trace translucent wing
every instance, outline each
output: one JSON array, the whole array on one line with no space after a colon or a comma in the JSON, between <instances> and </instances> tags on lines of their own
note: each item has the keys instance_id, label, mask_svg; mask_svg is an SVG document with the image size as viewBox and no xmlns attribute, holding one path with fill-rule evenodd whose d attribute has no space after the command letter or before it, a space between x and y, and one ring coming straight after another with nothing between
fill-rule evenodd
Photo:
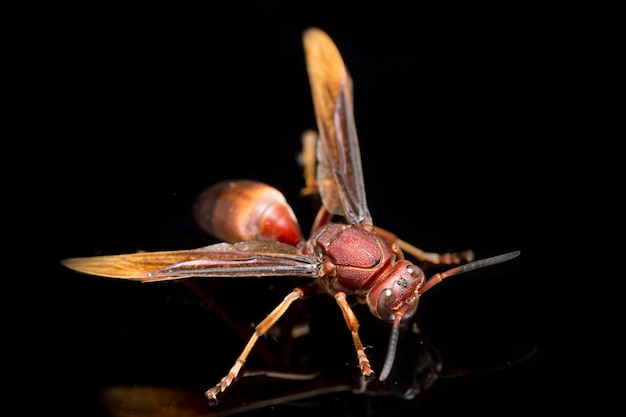
<instances>
[{"instance_id":1,"label":"translucent wing","mask_svg":"<svg viewBox=\"0 0 626 417\"><path fill-rule=\"evenodd\" d=\"M336 46L326 33L316 28L311 28L304 33L303 40L308 73L320 139L318 145L319 164L317 174L318 187L324 206L329 212L344 216L351 224L373 223L367 206L358 140L353 115L352 81Z\"/></svg>"},{"instance_id":2,"label":"translucent wing","mask_svg":"<svg viewBox=\"0 0 626 417\"><path fill-rule=\"evenodd\" d=\"M316 278L320 263L316 258L303 255L293 246L276 242L247 241L233 244L221 243L192 250L141 252L130 254L76 258L62 260L63 265L78 272L105 277L133 280L145 282L178 279L192 277L240 277L291 276Z\"/></svg>"}]
</instances>

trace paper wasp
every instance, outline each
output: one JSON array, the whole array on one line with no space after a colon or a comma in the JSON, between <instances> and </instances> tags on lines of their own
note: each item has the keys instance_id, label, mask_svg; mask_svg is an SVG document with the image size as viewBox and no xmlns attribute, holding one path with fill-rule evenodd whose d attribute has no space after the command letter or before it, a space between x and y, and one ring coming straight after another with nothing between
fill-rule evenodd
<instances>
[{"instance_id":1,"label":"paper wasp","mask_svg":"<svg viewBox=\"0 0 626 417\"><path fill-rule=\"evenodd\" d=\"M193 278L282 277L310 278L310 283L295 288L259 323L231 369L216 385L205 392L211 404L217 404L220 396L240 376L245 363L257 340L268 332L294 302L317 293L326 293L335 298L352 338L360 373L365 381L374 380L375 372L359 335L359 322L352 308L353 302L366 304L375 317L391 324L391 332L384 361L378 379L382 382L389 377L394 364L401 325L414 315L421 295L445 278L506 261L520 255L517 251L475 261L472 250L453 253L426 252L400 239L395 235L374 225L367 203L358 141L353 112L352 82L339 52L330 37L320 29L310 28L303 35L304 48L318 131L316 140L306 134L302 153L306 182L304 193L319 194L322 204L313 223L308 239L304 238L295 215L281 193L269 185L250 180L227 180L208 188L199 198L195 208L196 221L208 232L224 242L189 250L163 251L67 259L61 262L67 267L86 274L145 282ZM426 279L423 265L458 265L446 271L437 273ZM421 267L405 259L405 253L411 255Z\"/></svg>"}]
</instances>

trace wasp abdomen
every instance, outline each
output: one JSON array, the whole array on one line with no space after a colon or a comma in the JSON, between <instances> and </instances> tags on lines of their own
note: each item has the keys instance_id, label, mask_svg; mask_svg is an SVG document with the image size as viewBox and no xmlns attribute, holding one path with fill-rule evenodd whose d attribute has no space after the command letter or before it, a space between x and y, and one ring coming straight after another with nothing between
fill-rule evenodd
<instances>
[{"instance_id":1,"label":"wasp abdomen","mask_svg":"<svg viewBox=\"0 0 626 417\"><path fill-rule=\"evenodd\" d=\"M194 206L194 217L199 226L206 232L219 239L229 242L235 242L249 240L259 240L278 241L292 245L296 245L303 240L302 234L297 220L293 211L280 191L266 184L251 180L234 180L219 182L203 191L199 196Z\"/></svg>"}]
</instances>

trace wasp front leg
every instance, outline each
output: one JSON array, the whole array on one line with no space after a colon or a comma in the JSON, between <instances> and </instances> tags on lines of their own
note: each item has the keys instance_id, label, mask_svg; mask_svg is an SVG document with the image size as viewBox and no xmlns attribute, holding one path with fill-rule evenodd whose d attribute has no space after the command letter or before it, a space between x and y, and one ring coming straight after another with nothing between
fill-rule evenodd
<instances>
[{"instance_id":1,"label":"wasp front leg","mask_svg":"<svg viewBox=\"0 0 626 417\"><path fill-rule=\"evenodd\" d=\"M346 293L340 291L335 294L335 298L343 314L346 323L351 333L353 340L361 373L365 381L369 381L373 379L375 375L365 351L358 332L359 324L358 320L348 303L346 299Z\"/></svg>"},{"instance_id":2,"label":"wasp front leg","mask_svg":"<svg viewBox=\"0 0 626 417\"><path fill-rule=\"evenodd\" d=\"M474 260L474 254L473 250L468 250L457 252L443 253L427 252L408 243L400 239L394 234L382 228L376 227L376 234L380 237L391 247L393 251L397 253L397 250L393 250L394 247L398 247L403 251L414 257L415 259L424 264L441 265L454 265L467 263Z\"/></svg>"}]
</instances>

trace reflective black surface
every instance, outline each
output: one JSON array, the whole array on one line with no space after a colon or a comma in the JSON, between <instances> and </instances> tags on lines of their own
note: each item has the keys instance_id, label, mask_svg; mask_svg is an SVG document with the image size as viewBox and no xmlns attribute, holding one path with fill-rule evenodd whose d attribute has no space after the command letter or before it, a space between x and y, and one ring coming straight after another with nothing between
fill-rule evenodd
<instances>
[{"instance_id":1,"label":"reflective black surface","mask_svg":"<svg viewBox=\"0 0 626 417\"><path fill-rule=\"evenodd\" d=\"M315 2L303 8L277 3L205 11L129 10L92 11L76 19L56 14L38 43L46 66L42 104L48 111L37 121L47 127L42 153L54 148L53 166L41 174L41 183L33 192L36 222L44 225L36 236L44 249L44 267L28 268L24 303L41 311L26 322L19 339L35 349L26 365L23 393L37 393L41 401L23 401L24 409L54 409L65 415L109 416L99 397L111 386L166 387L201 392L220 380L245 344L215 310L182 283L140 284L79 275L61 267L60 258L150 250L191 248L214 242L193 224L191 209L195 196L208 185L227 178L254 178L283 190L306 231L314 217L310 202L297 195L303 182L297 160L300 134L315 125L300 36L309 25L321 26L336 41L354 81L355 111L369 204L375 223L417 246L432 251L474 249L479 258L520 249L523 255L511 262L450 279L424 295L414 319L423 343L439 355L444 371L463 371L460 377L439 377L415 400L339 392L248 411L244 415L406 416L469 412L492 414L562 409L577 403L578 381L590 382L577 371L579 342L574 329L585 332L588 322L568 320L574 306L566 302L572 282L553 265L566 261L554 252L575 242L562 233L564 208L572 206L570 160L553 146L588 127L577 115L591 93L589 78L600 40L597 29L576 12L577 19L560 19L534 11L508 10L498 17L479 10L421 10L405 7L340 6ZM334 380L350 384L355 368L352 340L331 298L303 303L311 318L311 332L297 343L297 357ZM272 280L203 281L202 287L236 318L249 324L260 321L298 281ZM366 310L358 310L363 340L373 355L384 354L389 328L373 321ZM251 355L249 369L267 365L260 357ZM262 379L249 385L271 390L272 384ZM276 384L276 395L295 386ZM597 362L586 360L586 371ZM574 117L579 128L568 127Z\"/></svg>"}]
</instances>

